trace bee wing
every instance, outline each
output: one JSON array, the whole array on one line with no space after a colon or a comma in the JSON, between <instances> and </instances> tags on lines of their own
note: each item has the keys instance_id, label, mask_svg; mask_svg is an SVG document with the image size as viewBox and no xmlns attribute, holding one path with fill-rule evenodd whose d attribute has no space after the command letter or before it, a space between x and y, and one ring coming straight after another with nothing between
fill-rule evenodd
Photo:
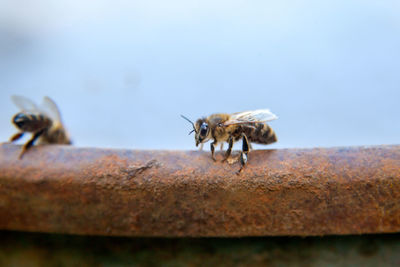
<instances>
[{"instance_id":1,"label":"bee wing","mask_svg":"<svg viewBox=\"0 0 400 267\"><path fill-rule=\"evenodd\" d=\"M57 122L60 122L61 124L61 115L58 107L56 104L50 97L46 96L43 99L41 107L41 110L46 114L52 119Z\"/></svg>"},{"instance_id":2,"label":"bee wing","mask_svg":"<svg viewBox=\"0 0 400 267\"><path fill-rule=\"evenodd\" d=\"M22 111L35 112L41 111L40 110L36 104L31 100L26 97L17 95L12 95L11 98L12 102Z\"/></svg>"},{"instance_id":3,"label":"bee wing","mask_svg":"<svg viewBox=\"0 0 400 267\"><path fill-rule=\"evenodd\" d=\"M231 116L229 120L224 123L224 127L225 126L236 124L257 123L265 122L274 120L278 118L278 117L269 110L267 109L258 109L260 110L248 111L240 112L231 114Z\"/></svg>"}]
</instances>

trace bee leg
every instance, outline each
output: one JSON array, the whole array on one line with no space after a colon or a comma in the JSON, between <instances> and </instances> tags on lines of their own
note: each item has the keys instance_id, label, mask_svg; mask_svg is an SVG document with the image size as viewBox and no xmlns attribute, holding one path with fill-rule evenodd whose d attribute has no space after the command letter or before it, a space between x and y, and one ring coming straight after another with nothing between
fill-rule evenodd
<instances>
[{"instance_id":1,"label":"bee leg","mask_svg":"<svg viewBox=\"0 0 400 267\"><path fill-rule=\"evenodd\" d=\"M216 159L214 155L215 149L215 144L218 143L214 140L210 145L212 157L213 160L216 161Z\"/></svg>"},{"instance_id":2,"label":"bee leg","mask_svg":"<svg viewBox=\"0 0 400 267\"><path fill-rule=\"evenodd\" d=\"M225 143L221 143L220 148L221 152L223 150L224 144Z\"/></svg>"},{"instance_id":3,"label":"bee leg","mask_svg":"<svg viewBox=\"0 0 400 267\"><path fill-rule=\"evenodd\" d=\"M203 149L204 143L201 143L199 149L199 151L202 151Z\"/></svg>"},{"instance_id":4,"label":"bee leg","mask_svg":"<svg viewBox=\"0 0 400 267\"><path fill-rule=\"evenodd\" d=\"M34 134L33 136L27 143L23 145L22 150L19 156L19 159L23 159L22 158L24 154L34 143L38 137L44 133L44 129Z\"/></svg>"},{"instance_id":5,"label":"bee leg","mask_svg":"<svg viewBox=\"0 0 400 267\"><path fill-rule=\"evenodd\" d=\"M229 145L227 151L226 151L224 159L221 161L223 162L227 160L231 154L232 149L233 145L233 140L232 136L230 137L229 138L228 143Z\"/></svg>"},{"instance_id":6,"label":"bee leg","mask_svg":"<svg viewBox=\"0 0 400 267\"><path fill-rule=\"evenodd\" d=\"M241 167L239 171L237 172L240 173L242 171L247 163L248 157L249 147L249 143L246 135L244 134L242 134L243 138L242 145L242 151L240 157Z\"/></svg>"},{"instance_id":7,"label":"bee leg","mask_svg":"<svg viewBox=\"0 0 400 267\"><path fill-rule=\"evenodd\" d=\"M10 142L13 142L21 138L24 134L24 132L20 132L15 134L10 138Z\"/></svg>"}]
</instances>

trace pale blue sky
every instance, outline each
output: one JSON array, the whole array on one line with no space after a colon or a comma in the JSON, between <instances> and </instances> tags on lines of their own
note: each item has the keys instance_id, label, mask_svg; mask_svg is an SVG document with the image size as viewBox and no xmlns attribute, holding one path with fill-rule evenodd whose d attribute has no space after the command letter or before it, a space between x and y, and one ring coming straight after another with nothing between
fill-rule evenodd
<instances>
[{"instance_id":1,"label":"pale blue sky","mask_svg":"<svg viewBox=\"0 0 400 267\"><path fill-rule=\"evenodd\" d=\"M22 94L40 102L43 95L49 95L59 104L67 127L77 146L88 146L149 149L195 149L193 136L187 136L191 126L179 117L181 113L193 119L215 112L234 112L252 109L269 108L281 118L270 124L278 134L279 142L270 148L394 144L400 143L400 5L398 1L213 1L89 1L45 0L32 2L28 1L0 0L0 133L0 140L6 140L16 131L9 120L18 110L10 101L10 94Z\"/></svg>"}]
</instances>

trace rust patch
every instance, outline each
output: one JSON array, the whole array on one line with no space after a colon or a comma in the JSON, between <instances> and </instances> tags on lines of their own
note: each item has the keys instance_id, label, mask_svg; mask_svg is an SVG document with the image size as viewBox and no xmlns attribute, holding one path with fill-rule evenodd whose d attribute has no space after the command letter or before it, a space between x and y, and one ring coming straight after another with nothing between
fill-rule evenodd
<instances>
[{"instance_id":1,"label":"rust patch","mask_svg":"<svg viewBox=\"0 0 400 267\"><path fill-rule=\"evenodd\" d=\"M208 152L188 151L154 151L116 150L52 145L32 147L22 160L17 159L21 146L2 144L0 148L0 229L96 235L143 236L161 236L165 237L180 236L232 236L312 235L378 233L400 232L400 145L386 146L333 148L261 150L254 150L249 153L249 163L240 175L236 175L237 165L212 161Z\"/></svg>"}]
</instances>

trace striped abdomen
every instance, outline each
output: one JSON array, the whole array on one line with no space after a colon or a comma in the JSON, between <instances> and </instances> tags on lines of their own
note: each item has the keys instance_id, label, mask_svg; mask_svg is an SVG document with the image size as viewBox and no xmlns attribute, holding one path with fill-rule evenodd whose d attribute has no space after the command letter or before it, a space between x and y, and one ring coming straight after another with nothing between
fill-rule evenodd
<instances>
[{"instance_id":1,"label":"striped abdomen","mask_svg":"<svg viewBox=\"0 0 400 267\"><path fill-rule=\"evenodd\" d=\"M53 127L48 130L44 132L40 139L40 143L43 144L72 144L72 143L67 134L64 128L60 127Z\"/></svg>"},{"instance_id":2,"label":"striped abdomen","mask_svg":"<svg viewBox=\"0 0 400 267\"><path fill-rule=\"evenodd\" d=\"M47 117L41 114L33 114L24 112L20 112L13 117L12 121L16 126L19 129L24 132L31 132L33 133L48 128L52 125L52 121Z\"/></svg>"},{"instance_id":3,"label":"striped abdomen","mask_svg":"<svg viewBox=\"0 0 400 267\"><path fill-rule=\"evenodd\" d=\"M277 139L276 135L274 131L270 126L265 123L256 123L251 126L243 126L244 133L245 133L249 141L254 143L263 144L268 144L273 143L277 141Z\"/></svg>"}]
</instances>

